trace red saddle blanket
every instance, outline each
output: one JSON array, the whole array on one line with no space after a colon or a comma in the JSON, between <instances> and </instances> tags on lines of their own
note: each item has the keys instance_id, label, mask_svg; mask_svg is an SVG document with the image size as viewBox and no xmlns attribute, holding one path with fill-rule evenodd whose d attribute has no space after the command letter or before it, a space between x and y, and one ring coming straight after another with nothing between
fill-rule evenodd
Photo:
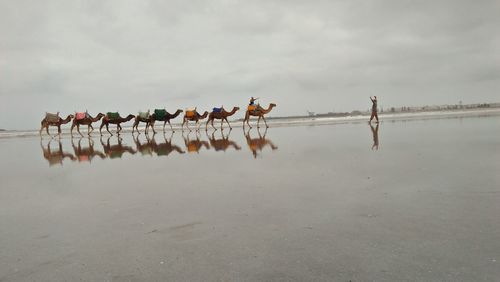
<instances>
[{"instance_id":1,"label":"red saddle blanket","mask_svg":"<svg viewBox=\"0 0 500 282\"><path fill-rule=\"evenodd\" d=\"M87 116L85 112L76 112L75 117L77 120L81 120L86 118L86 116Z\"/></svg>"}]
</instances>

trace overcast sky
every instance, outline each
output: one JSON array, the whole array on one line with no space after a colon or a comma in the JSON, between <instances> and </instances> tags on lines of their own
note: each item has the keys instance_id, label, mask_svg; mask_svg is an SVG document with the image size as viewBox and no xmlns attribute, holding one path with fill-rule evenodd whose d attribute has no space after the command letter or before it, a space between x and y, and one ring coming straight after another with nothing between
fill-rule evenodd
<instances>
[{"instance_id":1,"label":"overcast sky","mask_svg":"<svg viewBox=\"0 0 500 282\"><path fill-rule=\"evenodd\" d=\"M166 108L170 111L197 106L200 110L219 105L245 107L250 96L259 96L262 104L277 103L274 115L305 114L306 110L321 112L366 109L370 107L369 95L378 95L381 106L392 106L457 103L460 99L465 103L500 101L500 1L466 1L454 0L404 1L336 0L322 1L236 1L232 0L218 1L122 1L48 1L0 0L0 128L17 129L37 128L45 111L68 113L87 109L91 112L119 111L123 115L150 108Z\"/></svg>"}]
</instances>

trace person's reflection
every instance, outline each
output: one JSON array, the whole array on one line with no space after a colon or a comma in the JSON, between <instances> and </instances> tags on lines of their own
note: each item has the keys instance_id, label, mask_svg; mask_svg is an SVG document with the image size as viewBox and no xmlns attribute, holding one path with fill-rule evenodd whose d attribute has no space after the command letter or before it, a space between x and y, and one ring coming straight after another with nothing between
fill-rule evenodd
<instances>
[{"instance_id":1,"label":"person's reflection","mask_svg":"<svg viewBox=\"0 0 500 282\"><path fill-rule=\"evenodd\" d=\"M133 136L134 142L136 146L136 151L141 153L142 156L153 156L153 146L148 134L145 135L146 139L146 143L141 143L140 139L139 138L139 134L135 135L134 133Z\"/></svg>"},{"instance_id":2,"label":"person's reflection","mask_svg":"<svg viewBox=\"0 0 500 282\"><path fill-rule=\"evenodd\" d=\"M110 145L110 142L111 136L107 138L107 143L105 144L102 139L101 135L100 140L100 141L106 155L107 156L112 159L117 158L121 158L125 152L127 152L132 155L136 153L136 152L132 147L128 146L124 146L122 143L122 139L121 137L117 137L118 141L118 143L114 145Z\"/></svg>"},{"instance_id":3,"label":"person's reflection","mask_svg":"<svg viewBox=\"0 0 500 282\"><path fill-rule=\"evenodd\" d=\"M221 133L222 139L216 139L214 133L215 135L215 131L212 132L211 137L206 133L207 137L209 140L210 144L214 149L216 151L223 151L225 152L229 147L233 147L236 150L240 150L241 148L237 143L229 139L232 129L230 129L228 135L224 137L224 133L222 130Z\"/></svg>"},{"instance_id":4,"label":"person's reflection","mask_svg":"<svg viewBox=\"0 0 500 282\"><path fill-rule=\"evenodd\" d=\"M372 150L378 150L379 148L379 143L378 132L380 123L377 123L375 129L371 123L370 126L372 133L373 137L373 141Z\"/></svg>"},{"instance_id":5,"label":"person's reflection","mask_svg":"<svg viewBox=\"0 0 500 282\"><path fill-rule=\"evenodd\" d=\"M157 134L153 134L151 141L152 148L154 152L155 152L157 156L167 156L174 151L178 152L180 154L184 154L185 152L178 146L174 144L172 144L172 138L174 134L173 130L169 139L168 140L166 136L164 133L162 134L165 142L163 143L156 143L155 136Z\"/></svg>"},{"instance_id":6,"label":"person's reflection","mask_svg":"<svg viewBox=\"0 0 500 282\"><path fill-rule=\"evenodd\" d=\"M42 149L43 153L43 157L49 162L49 166L58 165L62 165L65 158L68 158L75 162L76 158L73 154L64 152L62 146L61 139L57 140L58 144L58 149L54 151L52 150L50 144L51 146L51 141L55 139L51 138L45 147L43 144L42 139L40 139L40 145Z\"/></svg>"},{"instance_id":7,"label":"person's reflection","mask_svg":"<svg viewBox=\"0 0 500 282\"><path fill-rule=\"evenodd\" d=\"M94 142L92 138L88 136L88 147L86 147L82 148L81 143L81 142L83 138L81 136L78 141L78 146L75 146L74 140L75 139L71 138L71 142L73 149L75 155L79 162L84 162L88 161L90 162L95 156L99 156L102 159L106 158L106 155L100 151L94 149Z\"/></svg>"},{"instance_id":8,"label":"person's reflection","mask_svg":"<svg viewBox=\"0 0 500 282\"><path fill-rule=\"evenodd\" d=\"M190 131L187 135L187 138L182 134L183 139L188 152L191 153L195 152L198 153L201 148L204 147L208 150L210 149L210 146L208 142L206 141L201 141L200 138L198 130L195 134L196 134L196 140L190 140L189 135L190 137L191 132Z\"/></svg>"},{"instance_id":9,"label":"person's reflection","mask_svg":"<svg viewBox=\"0 0 500 282\"><path fill-rule=\"evenodd\" d=\"M270 139L266 139L267 129L266 127L264 134L262 136L259 129L257 129L258 134L260 138L251 138L250 133L250 128L246 133L243 130L248 146L252 152L252 153L255 159L258 155L258 151L262 151L265 146L269 145L273 151L278 149Z\"/></svg>"}]
</instances>

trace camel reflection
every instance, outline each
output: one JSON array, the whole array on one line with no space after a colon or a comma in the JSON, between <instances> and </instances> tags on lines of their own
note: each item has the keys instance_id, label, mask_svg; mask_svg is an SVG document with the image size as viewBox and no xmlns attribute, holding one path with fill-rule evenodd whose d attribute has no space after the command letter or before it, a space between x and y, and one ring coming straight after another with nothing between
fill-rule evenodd
<instances>
[{"instance_id":1,"label":"camel reflection","mask_svg":"<svg viewBox=\"0 0 500 282\"><path fill-rule=\"evenodd\" d=\"M250 128L245 134L245 130L244 133L245 137L248 145L253 154L254 158L256 158L259 150L261 153L264 147L265 149L266 145L269 145L273 151L278 149L278 147L274 145L270 139L266 139L267 129L266 127L264 134L262 135L261 136L260 130L257 130L259 137L260 138L251 138L250 133Z\"/></svg>"},{"instance_id":2,"label":"camel reflection","mask_svg":"<svg viewBox=\"0 0 500 282\"><path fill-rule=\"evenodd\" d=\"M139 134L137 135L133 135L133 139L136 146L136 151L141 153L142 156L153 156L153 148L149 135L145 134L146 139L146 143L142 143L139 138Z\"/></svg>"},{"instance_id":3,"label":"camel reflection","mask_svg":"<svg viewBox=\"0 0 500 282\"><path fill-rule=\"evenodd\" d=\"M216 139L214 133L215 135L215 131L212 132L211 137L206 133L207 137L209 140L210 144L214 149L216 151L223 151L225 152L229 147L233 147L236 150L240 150L241 148L237 143L229 139L232 129L230 129L228 135L224 137L224 133L222 130L221 133L222 139Z\"/></svg>"},{"instance_id":4,"label":"camel reflection","mask_svg":"<svg viewBox=\"0 0 500 282\"><path fill-rule=\"evenodd\" d=\"M93 158L97 156L101 158L102 159L106 158L106 155L102 152L94 149L94 143L93 139L89 137L88 140L88 147L84 147L82 148L81 142L83 138L79 138L78 142L78 146L75 146L74 140L75 139L71 138L71 142L75 156L79 162L90 162Z\"/></svg>"},{"instance_id":5,"label":"camel reflection","mask_svg":"<svg viewBox=\"0 0 500 282\"><path fill-rule=\"evenodd\" d=\"M180 154L184 154L185 152L178 146L174 144L172 144L172 139L174 132L171 132L171 136L168 140L164 133L163 136L165 142L163 143L156 143L155 137L154 133L151 142L152 148L154 152L155 152L157 156L167 156L174 151L178 152Z\"/></svg>"},{"instance_id":6,"label":"camel reflection","mask_svg":"<svg viewBox=\"0 0 500 282\"><path fill-rule=\"evenodd\" d=\"M379 141L378 132L380 123L377 123L375 129L372 124L370 124L371 132L372 130L373 140L373 144L371 149L374 150L378 150L379 148Z\"/></svg>"},{"instance_id":7,"label":"camel reflection","mask_svg":"<svg viewBox=\"0 0 500 282\"><path fill-rule=\"evenodd\" d=\"M105 155L112 159L117 158L122 158L123 154L126 152L133 155L137 152L133 148L129 146L124 146L122 143L122 139L121 137L117 137L118 141L118 143L113 145L110 144L110 141L111 137L108 137L106 143L104 143L101 135L100 140L101 144L104 150Z\"/></svg>"},{"instance_id":8,"label":"camel reflection","mask_svg":"<svg viewBox=\"0 0 500 282\"><path fill-rule=\"evenodd\" d=\"M65 158L68 158L75 162L76 158L73 154L64 152L62 146L61 140L57 140L58 144L58 149L54 151L54 150L51 149L51 142L55 139L52 139L48 142L46 146L43 145L42 139L40 139L40 146L41 146L44 158L49 162L49 166L58 165L62 165Z\"/></svg>"},{"instance_id":9,"label":"camel reflection","mask_svg":"<svg viewBox=\"0 0 500 282\"><path fill-rule=\"evenodd\" d=\"M196 134L196 140L190 140L189 135L190 137L191 132L190 131L187 135L187 138L186 138L183 133L182 136L184 140L186 148L189 153L193 153L194 152L199 153L199 150L203 147L205 147L208 151L210 148L210 146L208 142L206 141L201 141L200 138L198 130L195 134Z\"/></svg>"}]
</instances>

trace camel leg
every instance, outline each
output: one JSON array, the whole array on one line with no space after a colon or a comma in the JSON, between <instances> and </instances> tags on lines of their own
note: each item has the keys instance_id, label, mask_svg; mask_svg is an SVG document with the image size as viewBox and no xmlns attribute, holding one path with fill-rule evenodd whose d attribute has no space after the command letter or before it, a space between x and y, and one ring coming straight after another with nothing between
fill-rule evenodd
<instances>
[{"instance_id":1,"label":"camel leg","mask_svg":"<svg viewBox=\"0 0 500 282\"><path fill-rule=\"evenodd\" d=\"M214 130L217 130L217 128L215 128L214 123L213 125L214 121L212 118L211 125Z\"/></svg>"},{"instance_id":2,"label":"camel leg","mask_svg":"<svg viewBox=\"0 0 500 282\"><path fill-rule=\"evenodd\" d=\"M176 131L173 130L173 128L171 124L170 120L168 120L168 123L171 129L172 133Z\"/></svg>"},{"instance_id":3,"label":"camel leg","mask_svg":"<svg viewBox=\"0 0 500 282\"><path fill-rule=\"evenodd\" d=\"M80 128L79 127L81 126L77 125L77 132L81 135L79 136L83 137L82 133L80 132Z\"/></svg>"},{"instance_id":4,"label":"camel leg","mask_svg":"<svg viewBox=\"0 0 500 282\"><path fill-rule=\"evenodd\" d=\"M109 130L109 124L106 124L106 129L108 133L112 136L113 135Z\"/></svg>"},{"instance_id":5,"label":"camel leg","mask_svg":"<svg viewBox=\"0 0 500 282\"><path fill-rule=\"evenodd\" d=\"M92 125L90 124L89 123L88 130L88 136L90 136L94 129Z\"/></svg>"},{"instance_id":6,"label":"camel leg","mask_svg":"<svg viewBox=\"0 0 500 282\"><path fill-rule=\"evenodd\" d=\"M155 132L154 126L155 122L154 121L151 123L151 127L153 131L153 134L156 134L156 130Z\"/></svg>"},{"instance_id":7,"label":"camel leg","mask_svg":"<svg viewBox=\"0 0 500 282\"><path fill-rule=\"evenodd\" d=\"M163 128L163 134L165 131L165 126L167 121L164 121Z\"/></svg>"},{"instance_id":8,"label":"camel leg","mask_svg":"<svg viewBox=\"0 0 500 282\"><path fill-rule=\"evenodd\" d=\"M117 135L120 135L121 128L120 124L117 124Z\"/></svg>"},{"instance_id":9,"label":"camel leg","mask_svg":"<svg viewBox=\"0 0 500 282\"><path fill-rule=\"evenodd\" d=\"M76 125L75 123L72 123L71 130L70 128L71 137L73 137L73 130Z\"/></svg>"},{"instance_id":10,"label":"camel leg","mask_svg":"<svg viewBox=\"0 0 500 282\"><path fill-rule=\"evenodd\" d=\"M99 130L101 137L103 135L102 132L102 128L103 128L105 124L103 121L100 126Z\"/></svg>"},{"instance_id":11,"label":"camel leg","mask_svg":"<svg viewBox=\"0 0 500 282\"><path fill-rule=\"evenodd\" d=\"M132 128L132 134L134 134L134 131L138 124L138 122L139 121L135 120L133 125Z\"/></svg>"},{"instance_id":12,"label":"camel leg","mask_svg":"<svg viewBox=\"0 0 500 282\"><path fill-rule=\"evenodd\" d=\"M262 116L259 115L257 124L257 128L260 128L260 121Z\"/></svg>"},{"instance_id":13,"label":"camel leg","mask_svg":"<svg viewBox=\"0 0 500 282\"><path fill-rule=\"evenodd\" d=\"M192 131L189 127L189 121L186 121L186 125L187 129L191 132Z\"/></svg>"},{"instance_id":14,"label":"camel leg","mask_svg":"<svg viewBox=\"0 0 500 282\"><path fill-rule=\"evenodd\" d=\"M265 124L266 128L266 131L268 127L269 128L269 126L267 124L266 120L264 116L262 116L262 118Z\"/></svg>"},{"instance_id":15,"label":"camel leg","mask_svg":"<svg viewBox=\"0 0 500 282\"><path fill-rule=\"evenodd\" d=\"M251 130L251 128L252 128L249 123L250 115L248 111L247 112L245 118L245 122L246 120L247 124Z\"/></svg>"},{"instance_id":16,"label":"camel leg","mask_svg":"<svg viewBox=\"0 0 500 282\"><path fill-rule=\"evenodd\" d=\"M206 126L205 132L206 130L206 133L208 129L208 125L210 121L210 119L207 119Z\"/></svg>"},{"instance_id":17,"label":"camel leg","mask_svg":"<svg viewBox=\"0 0 500 282\"><path fill-rule=\"evenodd\" d=\"M223 125L224 119L221 119L221 132L223 129Z\"/></svg>"},{"instance_id":18,"label":"camel leg","mask_svg":"<svg viewBox=\"0 0 500 282\"><path fill-rule=\"evenodd\" d=\"M227 123L230 129L231 131L232 129L232 128L228 120L226 119L228 118L224 118L224 119Z\"/></svg>"},{"instance_id":19,"label":"camel leg","mask_svg":"<svg viewBox=\"0 0 500 282\"><path fill-rule=\"evenodd\" d=\"M61 132L61 126L59 123L58 128L58 134L60 138Z\"/></svg>"}]
</instances>

